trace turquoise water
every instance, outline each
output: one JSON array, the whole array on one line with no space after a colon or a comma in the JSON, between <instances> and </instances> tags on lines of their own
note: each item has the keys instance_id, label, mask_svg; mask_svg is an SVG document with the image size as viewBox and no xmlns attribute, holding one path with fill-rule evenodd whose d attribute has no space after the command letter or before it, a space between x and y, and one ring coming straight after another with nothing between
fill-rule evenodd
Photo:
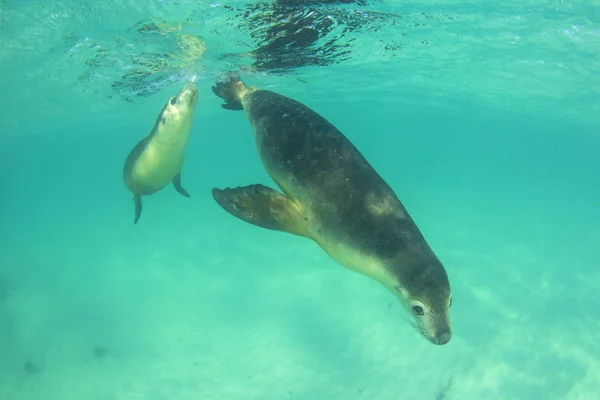
<instances>
[{"instance_id":1,"label":"turquoise water","mask_svg":"<svg viewBox=\"0 0 600 400\"><path fill-rule=\"evenodd\" d=\"M0 169L3 179L0 202L0 399L107 399L381 400L416 399L595 399L600 385L600 273L597 267L600 229L600 5L595 1L527 1L523 2L387 1L280 9L268 3L181 1L32 2L0 0ZM316 110L346 134L397 193L449 273L453 296L453 338L446 346L433 346L412 329L400 304L379 283L342 268L310 240L254 227L228 215L211 199L210 188L260 183L274 187L260 162L245 114L224 110L210 88L225 72L234 69L250 84L289 96ZM192 76L201 91L182 175L190 200L169 187L145 199L142 219L134 226L131 194L123 185L122 170L126 155L151 129L164 103ZM312 26L323 36L309 47L273 49L275 41ZM279 22L290 29L269 38L265 33Z\"/></svg>"}]
</instances>

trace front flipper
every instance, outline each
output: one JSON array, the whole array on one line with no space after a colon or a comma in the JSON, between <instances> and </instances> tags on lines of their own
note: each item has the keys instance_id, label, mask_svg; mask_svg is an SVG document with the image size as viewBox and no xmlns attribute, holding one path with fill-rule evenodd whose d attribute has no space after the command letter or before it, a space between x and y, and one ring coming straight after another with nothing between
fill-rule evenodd
<instances>
[{"instance_id":1,"label":"front flipper","mask_svg":"<svg viewBox=\"0 0 600 400\"><path fill-rule=\"evenodd\" d=\"M141 196L139 195L135 195L133 199L133 200L135 203L135 210L134 225L137 224L138 221L141 215L142 209L142 203Z\"/></svg>"},{"instance_id":2,"label":"front flipper","mask_svg":"<svg viewBox=\"0 0 600 400\"><path fill-rule=\"evenodd\" d=\"M229 213L247 222L267 229L281 231L301 236L308 237L305 220L299 207L291 200L279 192L275 190L259 184L242 187L222 189L212 188L212 195L219 205Z\"/></svg>"},{"instance_id":3,"label":"front flipper","mask_svg":"<svg viewBox=\"0 0 600 400\"><path fill-rule=\"evenodd\" d=\"M190 196L188 192L182 187L181 182L181 172L179 172L175 177L173 180L173 184L175 188L177 191L178 192L184 196L189 198Z\"/></svg>"}]
</instances>

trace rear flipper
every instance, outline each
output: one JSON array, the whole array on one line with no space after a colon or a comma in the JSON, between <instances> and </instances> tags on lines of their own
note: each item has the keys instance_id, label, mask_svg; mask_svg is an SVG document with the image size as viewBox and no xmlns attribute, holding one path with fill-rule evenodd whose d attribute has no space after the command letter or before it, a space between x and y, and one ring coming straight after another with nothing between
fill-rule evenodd
<instances>
[{"instance_id":1,"label":"rear flipper","mask_svg":"<svg viewBox=\"0 0 600 400\"><path fill-rule=\"evenodd\" d=\"M142 212L142 203L141 196L139 195L135 195L133 199L133 200L135 203L135 210L134 225L137 224Z\"/></svg>"},{"instance_id":2,"label":"rear flipper","mask_svg":"<svg viewBox=\"0 0 600 400\"><path fill-rule=\"evenodd\" d=\"M213 93L219 97L225 99L225 103L221 105L224 108L230 110L242 110L243 108L241 101L240 94L244 91L249 90L236 73L230 73L227 78L222 81L216 83L212 88Z\"/></svg>"},{"instance_id":3,"label":"rear flipper","mask_svg":"<svg viewBox=\"0 0 600 400\"><path fill-rule=\"evenodd\" d=\"M181 182L181 172L179 172L175 177L173 180L173 184L178 193L179 193L184 196L189 198L190 196L188 192L182 187Z\"/></svg>"},{"instance_id":4,"label":"rear flipper","mask_svg":"<svg viewBox=\"0 0 600 400\"><path fill-rule=\"evenodd\" d=\"M220 206L232 215L242 220L257 226L272 230L281 231L301 236L308 237L307 232L306 220L303 216L301 210L292 200L275 190L259 184L242 187L222 189L213 188L212 193L214 198Z\"/></svg>"}]
</instances>

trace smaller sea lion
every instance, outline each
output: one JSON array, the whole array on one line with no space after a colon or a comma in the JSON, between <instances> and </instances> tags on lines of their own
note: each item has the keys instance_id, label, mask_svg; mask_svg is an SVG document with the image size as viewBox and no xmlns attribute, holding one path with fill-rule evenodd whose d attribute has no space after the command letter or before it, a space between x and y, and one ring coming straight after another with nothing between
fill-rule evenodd
<instances>
[{"instance_id":1,"label":"smaller sea lion","mask_svg":"<svg viewBox=\"0 0 600 400\"><path fill-rule=\"evenodd\" d=\"M191 197L181 185L181 170L184 163L184 154L189 139L195 108L198 98L198 92L196 86L189 81L178 94L170 99L162 109L150 134L140 141L129 154L124 165L123 176L125 186L134 194L135 210L134 224L137 224L142 212L142 203L141 196L153 194L172 182L176 190L185 197Z\"/></svg>"}]
</instances>

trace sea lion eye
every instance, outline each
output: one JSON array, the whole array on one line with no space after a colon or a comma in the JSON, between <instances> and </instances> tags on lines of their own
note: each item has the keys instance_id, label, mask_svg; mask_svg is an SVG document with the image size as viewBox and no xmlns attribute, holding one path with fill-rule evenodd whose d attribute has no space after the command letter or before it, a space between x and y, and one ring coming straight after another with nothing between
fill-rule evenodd
<instances>
[{"instance_id":1,"label":"sea lion eye","mask_svg":"<svg viewBox=\"0 0 600 400\"><path fill-rule=\"evenodd\" d=\"M450 297L449 303L449 307L448 305L449 309L452 305L452 297Z\"/></svg>"},{"instance_id":2,"label":"sea lion eye","mask_svg":"<svg viewBox=\"0 0 600 400\"><path fill-rule=\"evenodd\" d=\"M414 314L418 316L422 316L424 315L424 311L422 307L417 305L413 305L415 306L412 306L412 310Z\"/></svg>"},{"instance_id":3,"label":"sea lion eye","mask_svg":"<svg viewBox=\"0 0 600 400\"><path fill-rule=\"evenodd\" d=\"M170 100L170 104L174 106L177 102L177 98L175 97L174 97Z\"/></svg>"}]
</instances>

